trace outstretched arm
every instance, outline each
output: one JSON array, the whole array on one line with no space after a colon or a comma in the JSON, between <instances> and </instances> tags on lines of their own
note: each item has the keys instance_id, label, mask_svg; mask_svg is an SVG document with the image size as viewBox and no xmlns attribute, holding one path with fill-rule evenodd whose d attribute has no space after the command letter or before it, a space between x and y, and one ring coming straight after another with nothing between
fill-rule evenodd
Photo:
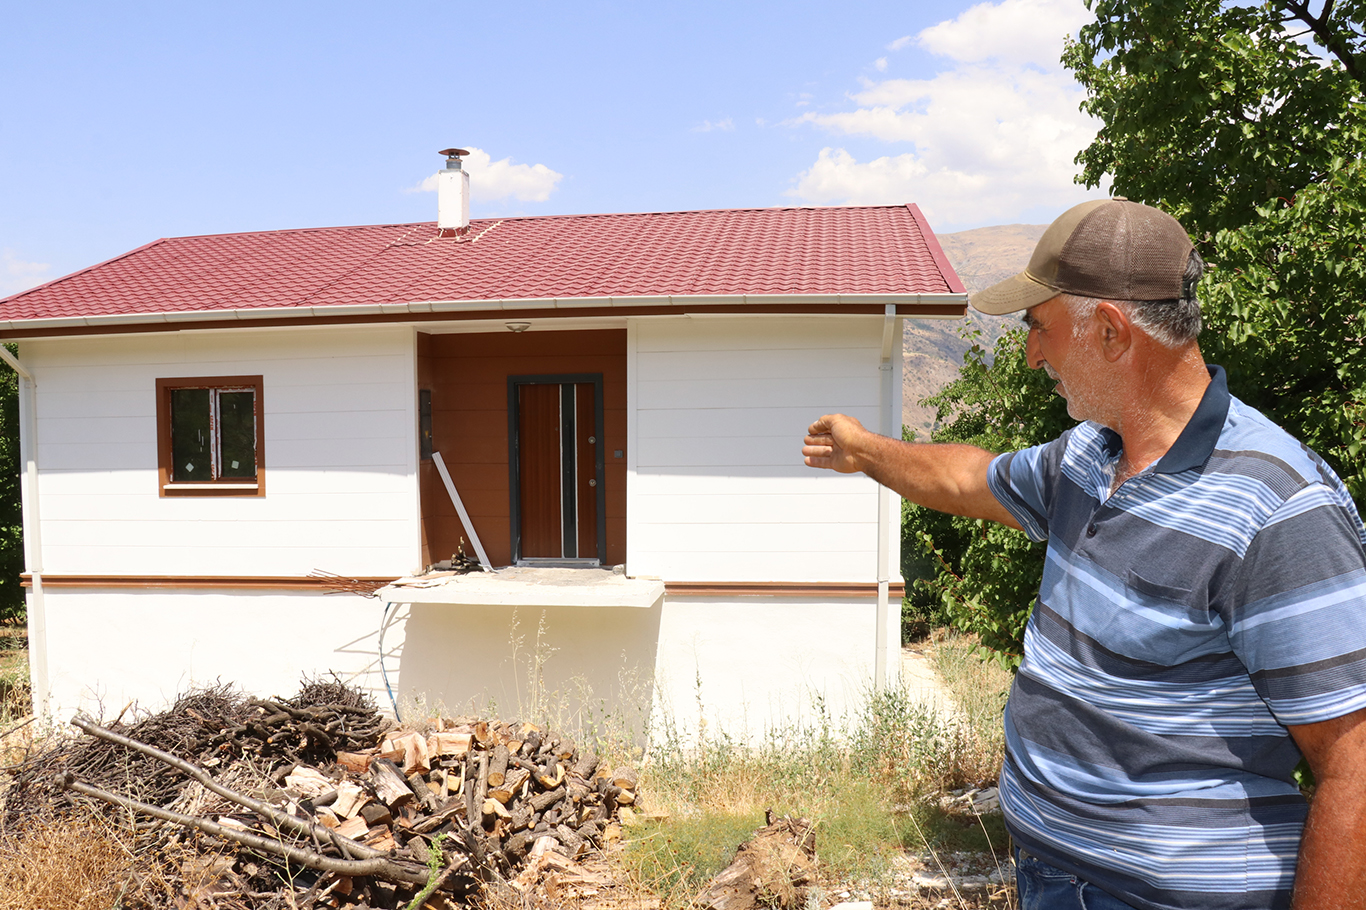
<instances>
[{"instance_id":1,"label":"outstretched arm","mask_svg":"<svg viewBox=\"0 0 1366 910\"><path fill-rule=\"evenodd\" d=\"M941 511L968 517L990 519L1018 530L1021 526L988 489L987 468L994 455L980 448L965 445L908 443L871 432L855 419L841 414L823 416L810 426L802 452L806 465L848 473L862 472L914 503Z\"/></svg>"}]
</instances>

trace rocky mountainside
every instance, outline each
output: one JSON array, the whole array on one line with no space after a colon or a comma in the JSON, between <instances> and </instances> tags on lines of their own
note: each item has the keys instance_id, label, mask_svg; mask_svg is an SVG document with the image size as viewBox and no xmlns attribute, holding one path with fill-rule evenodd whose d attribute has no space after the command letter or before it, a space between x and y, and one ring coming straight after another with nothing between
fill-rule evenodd
<instances>
[{"instance_id":1,"label":"rocky mountainside","mask_svg":"<svg viewBox=\"0 0 1366 910\"><path fill-rule=\"evenodd\" d=\"M970 310L966 320L906 320L903 341L903 424L915 431L919 438L927 438L933 427L934 417L933 409L919 405L921 400L936 393L956 376L964 354L970 343L961 336L968 328L980 328L990 344L1009 328L1019 325L1019 316L991 317ZM937 236L946 254L969 292L974 293L1021 271L1027 264L1034 247L1047 226L1018 224L986 227Z\"/></svg>"}]
</instances>

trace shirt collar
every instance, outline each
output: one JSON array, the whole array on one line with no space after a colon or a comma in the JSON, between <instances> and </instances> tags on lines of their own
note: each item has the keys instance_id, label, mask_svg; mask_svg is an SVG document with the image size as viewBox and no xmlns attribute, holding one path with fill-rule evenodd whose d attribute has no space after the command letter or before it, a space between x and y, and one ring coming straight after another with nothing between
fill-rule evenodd
<instances>
[{"instance_id":1,"label":"shirt collar","mask_svg":"<svg viewBox=\"0 0 1366 910\"><path fill-rule=\"evenodd\" d=\"M1211 365L1208 368L1211 380L1196 410L1172 446L1154 467L1154 472L1171 474L1200 467L1206 462L1214 450L1225 424L1231 401L1225 372L1222 367Z\"/></svg>"}]
</instances>

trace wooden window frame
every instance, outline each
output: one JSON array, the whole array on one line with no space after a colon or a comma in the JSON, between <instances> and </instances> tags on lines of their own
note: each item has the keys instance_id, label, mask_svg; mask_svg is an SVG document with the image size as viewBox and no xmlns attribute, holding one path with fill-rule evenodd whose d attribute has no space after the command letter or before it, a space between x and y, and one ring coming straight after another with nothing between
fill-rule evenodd
<instances>
[{"instance_id":1,"label":"wooden window frame","mask_svg":"<svg viewBox=\"0 0 1366 910\"><path fill-rule=\"evenodd\" d=\"M164 497L265 496L263 375L249 376L226 376L159 378L156 382L158 473L159 496ZM234 479L189 482L172 480L171 391L178 389L240 390L249 388L254 390L255 447L256 477L253 482Z\"/></svg>"},{"instance_id":2,"label":"wooden window frame","mask_svg":"<svg viewBox=\"0 0 1366 910\"><path fill-rule=\"evenodd\" d=\"M570 374L541 374L509 375L507 379L510 505L511 555L513 565L534 564L522 555L519 435L520 431L520 407L518 390L521 386L542 384L563 385L592 384L594 391L594 410L595 434L599 442L594 449L594 464L597 552L591 557L539 560L534 562L561 564L606 565L606 494L604 446L602 442L605 428L604 373L574 373Z\"/></svg>"}]
</instances>

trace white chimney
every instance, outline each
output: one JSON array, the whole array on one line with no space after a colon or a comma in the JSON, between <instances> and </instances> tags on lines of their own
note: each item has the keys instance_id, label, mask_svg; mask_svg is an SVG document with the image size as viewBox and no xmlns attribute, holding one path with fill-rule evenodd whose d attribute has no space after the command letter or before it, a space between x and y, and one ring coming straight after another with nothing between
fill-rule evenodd
<instances>
[{"instance_id":1,"label":"white chimney","mask_svg":"<svg viewBox=\"0 0 1366 910\"><path fill-rule=\"evenodd\" d=\"M461 157L469 154L467 150L452 148L438 152L446 157L446 167L437 174L438 206L438 227L442 236L451 236L464 231L469 225L469 176L461 167Z\"/></svg>"}]
</instances>

